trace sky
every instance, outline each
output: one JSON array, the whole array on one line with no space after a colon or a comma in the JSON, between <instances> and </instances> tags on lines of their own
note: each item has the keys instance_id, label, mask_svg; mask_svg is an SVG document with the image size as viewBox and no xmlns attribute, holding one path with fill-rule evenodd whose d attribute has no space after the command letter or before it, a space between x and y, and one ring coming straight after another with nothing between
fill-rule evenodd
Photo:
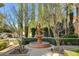
<instances>
[{"instance_id":1,"label":"sky","mask_svg":"<svg viewBox=\"0 0 79 59\"><path fill-rule=\"evenodd\" d=\"M6 18L9 19L9 22L12 23L14 22L16 25L17 26L17 23L18 23L17 19L18 17L13 14L17 14L15 11L14 12L11 12L12 10L14 10L14 7L16 11L18 11L18 4L17 3L5 3L4 6L0 8L0 13L5 14L6 13L6 15L9 15L10 13L11 17L12 17L12 19L9 17ZM28 19L29 19L29 22L31 18L30 18L30 15L31 15L32 4L31 3L28 3ZM38 15L38 4L37 3L35 3L35 15ZM35 16L35 20L37 20L38 18L37 16ZM12 22L12 21L14 21ZM7 21L7 20L6 20ZM8 23L8 22L7 22Z\"/></svg>"},{"instance_id":2,"label":"sky","mask_svg":"<svg viewBox=\"0 0 79 59\"><path fill-rule=\"evenodd\" d=\"M15 7L16 10L18 10L18 4L16 3L5 3L5 6L0 8L0 13L3 13L3 15L5 11L6 12L8 13L11 8L14 7ZM38 13L38 5L39 4L35 3L35 15L39 14ZM28 13L28 17L31 13L31 3L28 3L28 8L29 12ZM74 6L74 16L76 16L76 8ZM36 17L35 17L36 19L38 18ZM75 5L75 4L74 3L74 5Z\"/></svg>"},{"instance_id":3,"label":"sky","mask_svg":"<svg viewBox=\"0 0 79 59\"><path fill-rule=\"evenodd\" d=\"M76 11L77 13L75 3L74 5L74 16L77 16Z\"/></svg>"},{"instance_id":4,"label":"sky","mask_svg":"<svg viewBox=\"0 0 79 59\"><path fill-rule=\"evenodd\" d=\"M6 12L9 16L9 13L13 10L13 6L17 12L18 10L18 4L16 3L5 3L3 8L2 6L0 9L0 13L6 14L4 13ZM30 3L28 3L28 16L29 22L31 18L30 19L31 12L32 6L31 8L32 4ZM13 13L15 13L14 11L11 15L11 16L13 19L13 20L8 17L10 21L14 21L16 23L19 21L15 20L19 17L15 17ZM35 3L35 15L38 15L38 3ZM75 3L74 6L74 16L76 16L76 12ZM35 20L39 19L37 18L39 17L35 16Z\"/></svg>"},{"instance_id":5,"label":"sky","mask_svg":"<svg viewBox=\"0 0 79 59\"><path fill-rule=\"evenodd\" d=\"M13 6L17 11L18 9L18 4L16 3L6 3L5 6L0 8L0 12L4 14L5 12L9 12L9 10L11 10ZM28 15L32 14L31 13L31 8L32 10L31 6L31 3L28 3ZM39 4L35 3L35 13L37 16L38 10L38 5ZM36 18L37 18L38 17L36 17Z\"/></svg>"}]
</instances>

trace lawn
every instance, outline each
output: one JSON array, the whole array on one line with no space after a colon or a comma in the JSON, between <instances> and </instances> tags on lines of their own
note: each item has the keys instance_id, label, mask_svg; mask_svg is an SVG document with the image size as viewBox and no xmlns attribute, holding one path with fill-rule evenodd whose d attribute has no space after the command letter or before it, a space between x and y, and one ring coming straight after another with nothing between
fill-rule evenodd
<instances>
[{"instance_id":1,"label":"lawn","mask_svg":"<svg viewBox=\"0 0 79 59\"><path fill-rule=\"evenodd\" d=\"M79 49L75 50L65 50L64 53L65 56L79 56Z\"/></svg>"}]
</instances>

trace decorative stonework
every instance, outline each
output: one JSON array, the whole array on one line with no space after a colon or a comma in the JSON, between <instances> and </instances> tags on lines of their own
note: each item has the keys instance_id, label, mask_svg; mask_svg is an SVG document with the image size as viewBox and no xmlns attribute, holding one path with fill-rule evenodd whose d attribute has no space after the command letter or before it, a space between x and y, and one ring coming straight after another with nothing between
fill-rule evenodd
<instances>
[{"instance_id":1,"label":"decorative stonework","mask_svg":"<svg viewBox=\"0 0 79 59\"><path fill-rule=\"evenodd\" d=\"M50 46L49 42L43 42L42 39L43 35L42 37L42 28L41 23L38 23L37 28L37 37L36 35L37 39L37 42L30 42L29 46L33 48L46 48L50 47Z\"/></svg>"}]
</instances>

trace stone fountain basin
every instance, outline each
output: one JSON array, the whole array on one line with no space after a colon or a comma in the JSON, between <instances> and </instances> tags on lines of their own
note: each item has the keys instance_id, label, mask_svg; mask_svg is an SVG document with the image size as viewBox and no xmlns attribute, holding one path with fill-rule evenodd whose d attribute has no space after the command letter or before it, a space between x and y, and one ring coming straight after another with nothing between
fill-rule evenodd
<instances>
[{"instance_id":1,"label":"stone fountain basin","mask_svg":"<svg viewBox=\"0 0 79 59\"><path fill-rule=\"evenodd\" d=\"M50 43L48 42L30 42L29 46L33 48L46 48L50 47Z\"/></svg>"}]
</instances>

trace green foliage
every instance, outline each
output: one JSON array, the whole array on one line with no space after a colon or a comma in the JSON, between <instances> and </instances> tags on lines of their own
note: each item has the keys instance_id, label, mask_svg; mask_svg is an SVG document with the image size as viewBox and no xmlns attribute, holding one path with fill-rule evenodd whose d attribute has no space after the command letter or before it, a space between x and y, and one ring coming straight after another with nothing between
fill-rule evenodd
<instances>
[{"instance_id":1,"label":"green foliage","mask_svg":"<svg viewBox=\"0 0 79 59\"><path fill-rule=\"evenodd\" d=\"M0 3L0 7L3 7L5 5L2 3Z\"/></svg>"},{"instance_id":2,"label":"green foliage","mask_svg":"<svg viewBox=\"0 0 79 59\"><path fill-rule=\"evenodd\" d=\"M23 12L22 7L23 9L22 3L19 3L18 6L19 11L17 12L19 13L18 16L18 34L21 35L22 35L23 25L22 21L23 23Z\"/></svg>"},{"instance_id":3,"label":"green foliage","mask_svg":"<svg viewBox=\"0 0 79 59\"><path fill-rule=\"evenodd\" d=\"M25 20L24 19L25 25L25 36L28 37L29 28L28 25L28 3L25 3L24 6L24 11L25 13L24 18Z\"/></svg>"},{"instance_id":4,"label":"green foliage","mask_svg":"<svg viewBox=\"0 0 79 59\"><path fill-rule=\"evenodd\" d=\"M64 45L79 45L79 39L74 39L76 38L72 39L62 39L60 40L60 44L61 46L64 41ZM23 45L29 44L31 42L37 41L37 38L26 38L24 39L23 40ZM42 38L42 40L50 43L50 44L57 45L56 40L55 42L55 38L54 40L51 36L51 38Z\"/></svg>"},{"instance_id":5,"label":"green foliage","mask_svg":"<svg viewBox=\"0 0 79 59\"><path fill-rule=\"evenodd\" d=\"M71 3L69 5L68 3L70 13L72 13L74 9L74 5L75 4Z\"/></svg>"},{"instance_id":6,"label":"green foliage","mask_svg":"<svg viewBox=\"0 0 79 59\"><path fill-rule=\"evenodd\" d=\"M31 28L32 36L33 38L35 35L36 29L35 28Z\"/></svg>"},{"instance_id":7,"label":"green foliage","mask_svg":"<svg viewBox=\"0 0 79 59\"><path fill-rule=\"evenodd\" d=\"M2 50L8 47L8 41L6 40L0 40L0 50Z\"/></svg>"},{"instance_id":8,"label":"green foliage","mask_svg":"<svg viewBox=\"0 0 79 59\"><path fill-rule=\"evenodd\" d=\"M50 29L49 28L50 36L48 33L48 27L44 27L43 29L45 38L46 37L50 37L48 36L54 37L53 34L52 30Z\"/></svg>"},{"instance_id":9,"label":"green foliage","mask_svg":"<svg viewBox=\"0 0 79 59\"><path fill-rule=\"evenodd\" d=\"M64 50L64 55L67 56L79 56L79 52L72 51L68 50L66 50L65 52Z\"/></svg>"},{"instance_id":10,"label":"green foliage","mask_svg":"<svg viewBox=\"0 0 79 59\"><path fill-rule=\"evenodd\" d=\"M42 29L44 37L49 37L48 30L48 28L47 27L43 27L43 29ZM32 37L34 37L36 33L34 32L36 32L36 28L32 28L31 27ZM53 37L53 33L50 28L50 33L51 37Z\"/></svg>"},{"instance_id":11,"label":"green foliage","mask_svg":"<svg viewBox=\"0 0 79 59\"><path fill-rule=\"evenodd\" d=\"M42 3L39 3L38 6L38 22L42 22L40 23L43 24L43 20L42 17L43 19L42 15L43 17L42 10Z\"/></svg>"},{"instance_id":12,"label":"green foliage","mask_svg":"<svg viewBox=\"0 0 79 59\"><path fill-rule=\"evenodd\" d=\"M66 39L61 39L61 44L63 41L65 45L79 45L78 41L79 43L78 35L72 33L64 36L62 37L64 38L68 38Z\"/></svg>"},{"instance_id":13,"label":"green foliage","mask_svg":"<svg viewBox=\"0 0 79 59\"><path fill-rule=\"evenodd\" d=\"M37 38L26 38L24 39L23 40L23 45L29 44L31 42L37 41ZM49 38L42 38L43 41L48 42L51 44L56 45L56 43L55 39Z\"/></svg>"},{"instance_id":14,"label":"green foliage","mask_svg":"<svg viewBox=\"0 0 79 59\"><path fill-rule=\"evenodd\" d=\"M36 4L32 3L32 8L31 19L30 25L32 26L30 26L31 28L35 27L36 22L35 21L35 5Z\"/></svg>"},{"instance_id":15,"label":"green foliage","mask_svg":"<svg viewBox=\"0 0 79 59\"><path fill-rule=\"evenodd\" d=\"M71 51L78 52L79 54L79 49L76 49L74 50Z\"/></svg>"},{"instance_id":16,"label":"green foliage","mask_svg":"<svg viewBox=\"0 0 79 59\"><path fill-rule=\"evenodd\" d=\"M0 33L4 32L2 31L4 30L0 28Z\"/></svg>"},{"instance_id":17,"label":"green foliage","mask_svg":"<svg viewBox=\"0 0 79 59\"><path fill-rule=\"evenodd\" d=\"M76 34L70 33L72 34L69 34L62 37L64 38L78 38L78 35Z\"/></svg>"},{"instance_id":18,"label":"green foliage","mask_svg":"<svg viewBox=\"0 0 79 59\"><path fill-rule=\"evenodd\" d=\"M2 29L3 32L12 33L12 30L6 29Z\"/></svg>"},{"instance_id":19,"label":"green foliage","mask_svg":"<svg viewBox=\"0 0 79 59\"><path fill-rule=\"evenodd\" d=\"M61 46L63 41L64 45L79 45L78 41L79 43L79 39L73 38L69 39L61 39L60 42Z\"/></svg>"},{"instance_id":20,"label":"green foliage","mask_svg":"<svg viewBox=\"0 0 79 59\"><path fill-rule=\"evenodd\" d=\"M46 37L48 37L48 29L49 28L45 27L43 29L44 33L42 34Z\"/></svg>"},{"instance_id":21,"label":"green foliage","mask_svg":"<svg viewBox=\"0 0 79 59\"><path fill-rule=\"evenodd\" d=\"M0 20L3 20L5 18L4 14L0 13Z\"/></svg>"}]
</instances>

